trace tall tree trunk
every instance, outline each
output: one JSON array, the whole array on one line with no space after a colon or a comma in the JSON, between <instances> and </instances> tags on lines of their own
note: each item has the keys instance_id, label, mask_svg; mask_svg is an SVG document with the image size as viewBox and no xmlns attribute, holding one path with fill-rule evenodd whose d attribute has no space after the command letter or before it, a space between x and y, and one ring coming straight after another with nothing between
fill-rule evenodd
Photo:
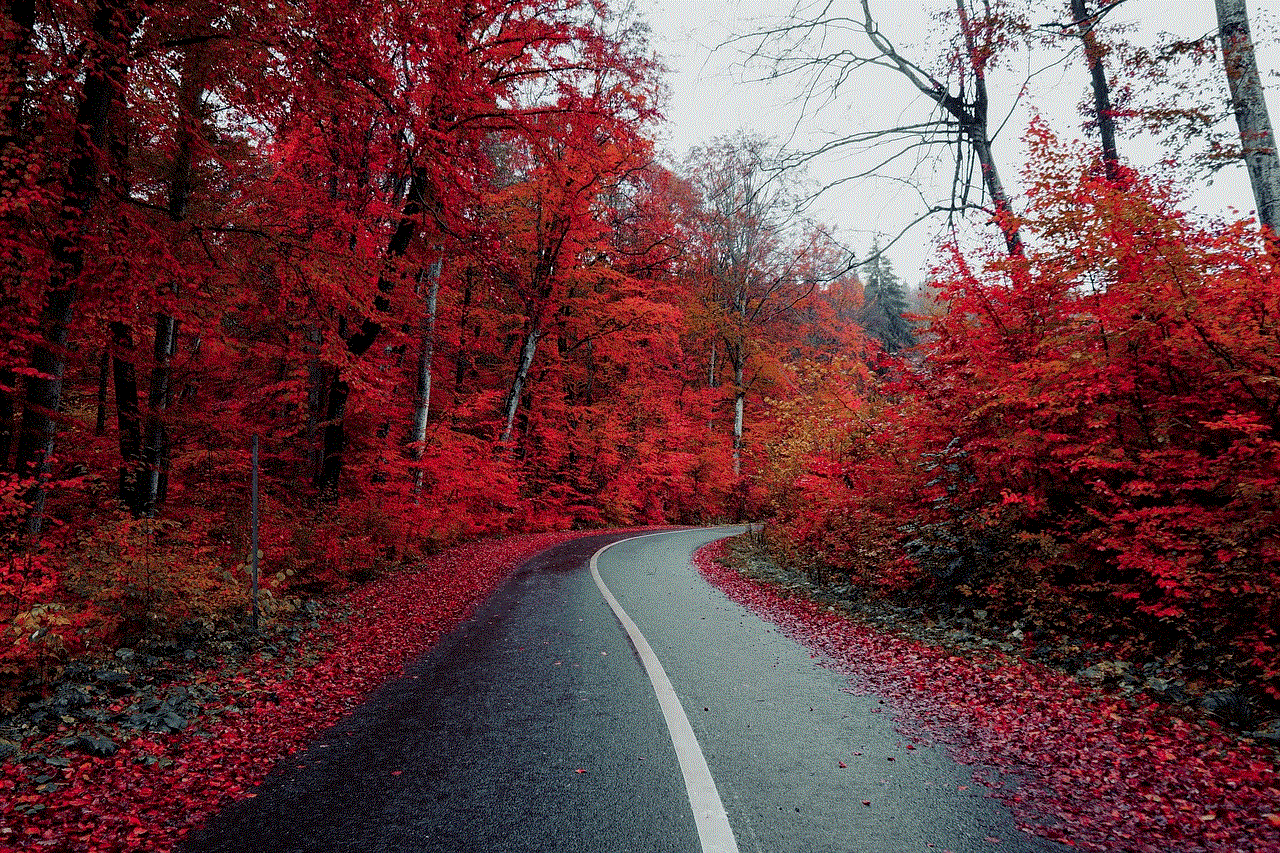
<instances>
[{"instance_id":1,"label":"tall tree trunk","mask_svg":"<svg viewBox=\"0 0 1280 853\"><path fill-rule=\"evenodd\" d=\"M9 470L9 459L18 425L18 412L15 400L19 384L16 374L10 369L1 369L0 374L0 471Z\"/></svg>"},{"instance_id":2,"label":"tall tree trunk","mask_svg":"<svg viewBox=\"0 0 1280 853\"><path fill-rule=\"evenodd\" d=\"M68 328L76 297L76 284L84 264L83 232L87 218L97 202L104 171L101 154L106 150L108 124L111 112L124 90L127 77L127 45L140 20L140 14L125 0L109 0L98 5L92 23L97 39L87 61L83 93L76 112L76 128L70 153L57 232L51 251L49 283L38 323L40 338L33 349L29 365L33 372L26 384L15 469L36 482L27 497L30 506L26 533L33 538L40 534L62 398Z\"/></svg>"},{"instance_id":3,"label":"tall tree trunk","mask_svg":"<svg viewBox=\"0 0 1280 853\"><path fill-rule=\"evenodd\" d=\"M1012 204L1000 178L986 133L985 117L982 124L970 128L968 134L971 144L980 164L986 189L996 212L997 224L1005 241L1007 250L1011 256L1021 258L1024 254L1020 231L1015 221L1015 215Z\"/></svg>"},{"instance_id":4,"label":"tall tree trunk","mask_svg":"<svg viewBox=\"0 0 1280 853\"><path fill-rule=\"evenodd\" d=\"M974 34L965 0L956 0L956 8L971 65L970 69L974 83L974 94L970 103L945 95L940 102L956 118L975 153L981 168L985 187L995 209L997 222L1010 255L1021 258L1025 253L1012 205L998 172L991 148L988 113L989 99L984 66L974 39Z\"/></svg>"},{"instance_id":5,"label":"tall tree trunk","mask_svg":"<svg viewBox=\"0 0 1280 853\"><path fill-rule=\"evenodd\" d=\"M735 385L734 409L733 444L732 456L733 460L733 471L735 478L741 476L741 468L745 411L745 369L743 353L740 349L733 354L734 381Z\"/></svg>"},{"instance_id":6,"label":"tall tree trunk","mask_svg":"<svg viewBox=\"0 0 1280 853\"><path fill-rule=\"evenodd\" d=\"M473 277L471 272L467 272L463 279L462 297L459 309L457 340L454 362L454 386L453 390L455 402L460 398L467 373L470 364L466 355L467 351L467 340L469 315L473 296ZM479 337L479 327L477 323L476 337Z\"/></svg>"},{"instance_id":7,"label":"tall tree trunk","mask_svg":"<svg viewBox=\"0 0 1280 853\"><path fill-rule=\"evenodd\" d=\"M308 382L307 391L307 406L305 430L307 453L307 479L314 482L320 477L321 447L318 440L319 436L320 414L327 406L326 393L330 382L327 370L320 360L320 346L322 342L322 333L318 323L309 323L305 329L303 350L307 357Z\"/></svg>"},{"instance_id":8,"label":"tall tree trunk","mask_svg":"<svg viewBox=\"0 0 1280 853\"><path fill-rule=\"evenodd\" d=\"M165 500L167 489L167 473L169 457L169 433L164 419L171 395L172 359L176 352L178 323L173 316L162 312L156 315L154 334L153 363L148 391L148 403L142 457L142 475L140 482L139 505L146 517L154 517L158 508Z\"/></svg>"},{"instance_id":9,"label":"tall tree trunk","mask_svg":"<svg viewBox=\"0 0 1280 853\"><path fill-rule=\"evenodd\" d=\"M343 424L350 387L340 370L334 370L328 391L322 457L316 483L323 495L334 495L340 479L343 466L346 438ZM396 229L389 241L386 253L388 258L400 258L405 254L417 229L418 219L424 209L424 197L427 190L426 173L416 169L410 183L409 194ZM351 356L360 357L368 351L382 330L381 323L366 316L357 331L347 338L346 347ZM395 283L384 275L380 275L377 284L378 294L373 305L377 311L384 312L390 309L389 295Z\"/></svg>"},{"instance_id":10,"label":"tall tree trunk","mask_svg":"<svg viewBox=\"0 0 1280 853\"><path fill-rule=\"evenodd\" d=\"M117 352L114 374L120 435L121 466L120 499L136 514L153 517L165 499L169 456L169 435L164 419L171 399L172 359L176 352L178 324L171 311L165 309L164 303L177 297L176 280L161 286L157 295L161 307L155 312L151 368L147 390L145 417L140 417L137 373L133 331L124 322L112 323L113 340ZM184 220L192 190L193 147L198 136L200 106L203 95L201 45L189 47L184 57L177 95L178 109L175 154L169 177L167 215L175 226ZM176 227L172 232L175 251L182 238Z\"/></svg>"},{"instance_id":11,"label":"tall tree trunk","mask_svg":"<svg viewBox=\"0 0 1280 853\"><path fill-rule=\"evenodd\" d=\"M169 431L165 421L172 394L172 361L177 352L179 323L173 313L163 307L166 299L177 301L178 286L176 278L162 288L154 324L153 355L143 447L139 503L141 511L148 517L153 517L166 498L170 448ZM200 139L203 124L204 68L203 44L194 44L185 51L177 95L178 106L176 150L169 181L167 214L174 227L174 243L181 244L183 233L179 226L186 219L188 204L193 192L193 167L196 143Z\"/></svg>"},{"instance_id":12,"label":"tall tree trunk","mask_svg":"<svg viewBox=\"0 0 1280 853\"><path fill-rule=\"evenodd\" d=\"M0 48L3 52L0 68L0 190L16 198L20 193L22 178L29 162L27 147L30 130L24 116L30 86L29 68L36 14L36 0L9 0L0 16ZM17 401L21 393L19 376L11 368L0 369L0 470L8 470L19 426ZM11 293L18 291L16 283L22 274L10 261L0 271L3 281L0 290ZM9 214L4 224L16 231L29 229L32 225L19 214ZM0 304L0 312L18 313L15 304Z\"/></svg>"},{"instance_id":13,"label":"tall tree trunk","mask_svg":"<svg viewBox=\"0 0 1280 853\"><path fill-rule=\"evenodd\" d=\"M529 327L522 345L518 366L505 402L505 423L500 442L505 444L511 440L514 428L515 415L535 356L538 343L543 333L538 322L531 318Z\"/></svg>"},{"instance_id":14,"label":"tall tree trunk","mask_svg":"<svg viewBox=\"0 0 1280 853\"><path fill-rule=\"evenodd\" d=\"M110 384L109 376L110 362L110 351L105 348L100 352L98 370L98 386L96 402L95 436L100 437L106 435L107 408L108 392Z\"/></svg>"},{"instance_id":15,"label":"tall tree trunk","mask_svg":"<svg viewBox=\"0 0 1280 853\"><path fill-rule=\"evenodd\" d=\"M426 315L422 332L422 341L417 376L416 403L414 421L410 439L413 459L418 462L422 459L429 415L432 380L432 363L434 351L437 304L442 266L442 260L435 260L425 274L429 283L426 302ZM413 475L413 491L416 497L420 492L424 478L421 468L416 468Z\"/></svg>"},{"instance_id":16,"label":"tall tree trunk","mask_svg":"<svg viewBox=\"0 0 1280 853\"><path fill-rule=\"evenodd\" d=\"M36 16L36 0L9 0L0 21L0 41L3 45L4 63L0 75L0 156L4 157L3 177L5 189L13 189L8 185L17 178L18 170L26 168L26 159L18 155L24 149L27 135L23 115L30 85L28 70Z\"/></svg>"},{"instance_id":17,"label":"tall tree trunk","mask_svg":"<svg viewBox=\"0 0 1280 853\"><path fill-rule=\"evenodd\" d=\"M1078 35L1083 45L1094 97L1094 111L1100 135L1105 173L1109 181L1115 182L1119 180L1118 155L1115 133L1115 123L1109 96L1109 86L1102 60L1102 52L1094 31L1094 19L1087 9L1086 0L1071 0L1072 12Z\"/></svg>"},{"instance_id":18,"label":"tall tree trunk","mask_svg":"<svg viewBox=\"0 0 1280 853\"><path fill-rule=\"evenodd\" d=\"M1224 67L1241 140L1242 149L1255 199L1259 222L1275 233L1280 227L1280 161L1260 79L1245 0L1215 0Z\"/></svg>"}]
</instances>

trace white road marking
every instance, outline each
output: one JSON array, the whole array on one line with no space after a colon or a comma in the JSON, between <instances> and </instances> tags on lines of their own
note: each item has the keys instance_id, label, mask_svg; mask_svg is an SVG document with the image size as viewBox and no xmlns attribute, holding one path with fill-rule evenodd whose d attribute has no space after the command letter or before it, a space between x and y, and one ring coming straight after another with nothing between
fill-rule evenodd
<instances>
[{"instance_id":1,"label":"white road marking","mask_svg":"<svg viewBox=\"0 0 1280 853\"><path fill-rule=\"evenodd\" d=\"M684 710L660 662L646 639L602 580L598 567L599 557L612 546L650 536L667 535L659 533L635 537L610 544L594 554L590 562L591 574L603 597L629 636L649 676L670 733L689 797L703 853L738 853L736 840L728 821L727 814L701 749Z\"/></svg>"}]
</instances>

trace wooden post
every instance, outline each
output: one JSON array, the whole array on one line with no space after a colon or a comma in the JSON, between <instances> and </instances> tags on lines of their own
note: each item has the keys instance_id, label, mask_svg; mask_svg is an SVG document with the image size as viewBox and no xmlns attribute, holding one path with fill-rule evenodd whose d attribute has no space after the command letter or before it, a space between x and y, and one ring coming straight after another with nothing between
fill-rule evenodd
<instances>
[{"instance_id":1,"label":"wooden post","mask_svg":"<svg viewBox=\"0 0 1280 853\"><path fill-rule=\"evenodd\" d=\"M251 553L250 557L251 577L251 630L256 635L259 627L259 605L258 598L259 564L259 444L258 435L254 434L252 441L251 462Z\"/></svg>"}]
</instances>

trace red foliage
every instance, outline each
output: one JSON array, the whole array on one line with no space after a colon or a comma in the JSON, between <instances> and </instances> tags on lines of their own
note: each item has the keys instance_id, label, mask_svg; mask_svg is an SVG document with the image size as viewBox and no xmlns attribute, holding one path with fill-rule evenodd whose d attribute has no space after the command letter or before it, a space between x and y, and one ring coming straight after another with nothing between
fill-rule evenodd
<instances>
[{"instance_id":1,"label":"red foliage","mask_svg":"<svg viewBox=\"0 0 1280 853\"><path fill-rule=\"evenodd\" d=\"M332 611L341 615L301 638L299 647L328 648L318 662L294 671L279 660L258 656L236 671L193 671L185 684L214 686L235 704L210 710L205 718L180 734L141 734L127 741L110 759L69 754L66 758L0 766L0 846L13 850L155 852L167 850L229 798L241 798L281 760L315 738L316 731L332 724L380 683L396 676L407 661L419 655L469 615L517 565L543 549L585 534L548 533L479 542L443 552L414 567L357 589L340 599Z\"/></svg>"},{"instance_id":2,"label":"red foliage","mask_svg":"<svg viewBox=\"0 0 1280 853\"><path fill-rule=\"evenodd\" d=\"M1039 125L1033 127L1025 258L992 251L977 265L955 248L934 273L949 311L931 324L915 364L903 364L884 411L864 422L841 451L815 458L803 486L815 513L798 500L783 517L793 538L821 549L832 565L871 585L928 590L1042 625L1103 633L1118 625L1164 649L1191 641L1233 650L1243 673L1280 698L1280 396L1280 296L1273 253L1249 225L1201 224L1177 209L1175 192L1159 182L1129 175L1123 186L1106 181L1087 158L1064 150ZM878 559L870 567L848 548L868 548ZM849 524L861 535L846 542Z\"/></svg>"},{"instance_id":3,"label":"red foliage","mask_svg":"<svg viewBox=\"0 0 1280 853\"><path fill-rule=\"evenodd\" d=\"M6 645L0 664L0 708L9 706L30 673L51 670L87 645L103 651L191 619L226 625L243 620L250 436L261 438L262 564L266 586L279 600L347 587L371 564L429 553L479 535L608 524L702 521L733 514L740 489L726 472L732 415L721 391L707 392L706 337L685 317L696 289L685 268L686 222L697 204L687 183L653 162L651 134L661 98L659 73L643 31L595 0L487 0L464 7L440 1L246 4L231 15L216 2L34 3L5 29L7 107L0 111L0 478L0 615L43 642Z\"/></svg>"},{"instance_id":4,"label":"red foliage","mask_svg":"<svg viewBox=\"0 0 1280 853\"><path fill-rule=\"evenodd\" d=\"M947 651L875 631L808 599L784 596L777 588L747 580L718 560L725 547L723 540L700 549L693 560L701 572L733 599L782 627L787 634L822 656L826 664L853 677L853 689L883 696L899 714L897 724L905 734L941 740L959 761L994 768L999 775L974 774L1012 809L1021 826L1037 834L1094 851L1251 853L1280 849L1280 772L1271 753L1259 747L1238 744L1210 723L1187 722L1148 698L1106 695L1035 663L999 655L959 657Z\"/></svg>"}]
</instances>

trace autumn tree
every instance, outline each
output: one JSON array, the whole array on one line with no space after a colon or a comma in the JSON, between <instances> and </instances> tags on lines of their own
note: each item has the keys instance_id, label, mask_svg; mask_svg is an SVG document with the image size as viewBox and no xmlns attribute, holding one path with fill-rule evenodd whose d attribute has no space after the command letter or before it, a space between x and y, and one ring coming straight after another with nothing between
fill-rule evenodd
<instances>
[{"instance_id":1,"label":"autumn tree","mask_svg":"<svg viewBox=\"0 0 1280 853\"><path fill-rule=\"evenodd\" d=\"M515 289L520 295L525 319L517 361L504 403L501 442L511 441L517 412L542 336L575 290L575 281L598 274L598 262L606 235L599 202L616 182L649 160L649 151L634 135L635 125L629 125L630 114L604 105L581 104L558 112L577 112L568 122L560 113L552 117L562 134L559 139L548 137L537 157L517 166L518 179L504 191L500 206L510 215L503 224L510 246Z\"/></svg>"},{"instance_id":2,"label":"autumn tree","mask_svg":"<svg viewBox=\"0 0 1280 853\"><path fill-rule=\"evenodd\" d=\"M25 366L9 374L25 376L24 390L6 389L6 393L21 397L21 418L12 470L32 483L27 530L33 536L40 531L62 405L70 328L85 266L102 248L92 225L107 186L118 175L119 151L110 141L110 126L124 108L129 71L129 44L142 20L141 8L126 2L100 2L71 15L63 34L88 46L81 61L71 60L82 71L73 90L47 93L40 103L23 108L24 93L34 88L30 76L34 70L27 53L34 45L35 14L21 4L11 7L5 18L9 65L4 73L13 98L8 102L8 151L30 164L25 174L12 176L14 191L6 196L6 221L17 228L9 234L11 260L5 276L7 305L35 308L39 312L32 330L36 336ZM45 145L46 133L58 147L57 151L32 150L30 145ZM55 95L67 95L71 107L57 100Z\"/></svg>"},{"instance_id":3,"label":"autumn tree","mask_svg":"<svg viewBox=\"0 0 1280 853\"><path fill-rule=\"evenodd\" d=\"M770 356L767 329L781 329L796 317L796 308L837 275L842 261L827 234L802 217L797 197L786 177L770 165L767 139L742 133L691 152L686 168L702 202L692 248L693 272L701 286L709 346L709 384L717 386L722 369L728 374L732 390L734 475L741 473L746 402L753 380L751 368Z\"/></svg>"}]
</instances>

